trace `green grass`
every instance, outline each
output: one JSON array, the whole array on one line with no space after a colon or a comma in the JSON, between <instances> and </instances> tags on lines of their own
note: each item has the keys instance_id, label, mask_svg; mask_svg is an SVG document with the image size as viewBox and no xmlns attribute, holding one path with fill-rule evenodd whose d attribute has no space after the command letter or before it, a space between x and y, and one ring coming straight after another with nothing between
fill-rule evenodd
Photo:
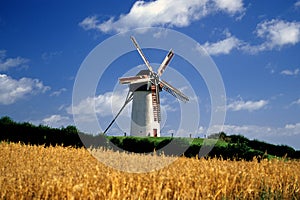
<instances>
[{"instance_id":1,"label":"green grass","mask_svg":"<svg viewBox=\"0 0 300 200\"><path fill-rule=\"evenodd\" d=\"M188 148L186 155L192 156L196 155L200 148L205 147L209 147L214 146L213 150L211 151L209 156L221 156L225 158L237 158L241 159L250 160L254 157L258 157L272 159L280 157L285 157L274 154L274 147L276 147L280 150L282 150L281 146L276 146L267 144L262 142L256 141L255 145L251 144L251 141L241 136L227 136L221 139L211 138L207 139L201 138L165 137L151 137L117 136L106 136L110 141L120 148L129 151L138 153L145 152L152 152L155 148L155 150L159 150L166 146L172 141L172 145L176 145L180 148ZM261 144L267 147L273 147L270 151L267 149L261 148Z\"/></svg>"},{"instance_id":2,"label":"green grass","mask_svg":"<svg viewBox=\"0 0 300 200\"><path fill-rule=\"evenodd\" d=\"M124 139L130 139L134 140L138 142L145 141L145 140L149 142L149 143L153 143L156 147L157 146L161 143L164 144L170 143L169 142L174 139L176 140L180 140L184 142L188 143L191 145L196 145L201 146L203 145L210 146L212 145L220 147L226 147L228 146L228 142L222 140L214 139L195 138L191 138L171 137L152 137L144 136L146 137L127 136L106 136L110 141L115 142L117 139L118 143L117 141L118 144L122 144Z\"/></svg>"}]
</instances>

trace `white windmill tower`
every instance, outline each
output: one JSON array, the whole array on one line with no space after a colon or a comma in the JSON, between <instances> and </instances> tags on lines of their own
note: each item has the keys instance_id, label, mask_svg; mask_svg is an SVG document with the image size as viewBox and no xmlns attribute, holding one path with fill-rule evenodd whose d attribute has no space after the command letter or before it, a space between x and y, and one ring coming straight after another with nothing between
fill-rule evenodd
<instances>
[{"instance_id":1,"label":"white windmill tower","mask_svg":"<svg viewBox=\"0 0 300 200\"><path fill-rule=\"evenodd\" d=\"M104 132L105 133L113 123L127 104L132 100L131 124L131 128L130 135L135 136L145 136L160 137L160 123L161 119L160 104L159 92L163 89L171 94L175 97L186 103L190 99L177 89L165 81L160 79L160 75L161 76L174 55L172 48L163 61L158 69L157 73L154 72L149 62L146 58L134 37L131 35L131 39L137 50L142 58L148 69L140 71L136 76L130 77L123 77L118 79L121 84L129 84L129 91L123 106L110 124Z\"/></svg>"}]
</instances>

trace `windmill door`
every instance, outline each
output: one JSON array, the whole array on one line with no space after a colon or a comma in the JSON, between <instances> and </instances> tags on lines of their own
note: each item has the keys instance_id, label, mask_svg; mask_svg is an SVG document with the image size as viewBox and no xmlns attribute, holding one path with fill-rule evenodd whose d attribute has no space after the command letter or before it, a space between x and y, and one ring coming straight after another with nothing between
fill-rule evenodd
<instances>
[{"instance_id":1,"label":"windmill door","mask_svg":"<svg viewBox=\"0 0 300 200\"><path fill-rule=\"evenodd\" d=\"M157 129L153 129L153 136L156 137L157 137Z\"/></svg>"}]
</instances>

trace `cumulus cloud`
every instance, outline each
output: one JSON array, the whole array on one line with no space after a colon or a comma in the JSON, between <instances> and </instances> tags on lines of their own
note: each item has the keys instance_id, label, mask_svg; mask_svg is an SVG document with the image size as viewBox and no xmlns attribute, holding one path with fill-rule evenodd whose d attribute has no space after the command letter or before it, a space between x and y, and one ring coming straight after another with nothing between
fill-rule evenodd
<instances>
[{"instance_id":1,"label":"cumulus cloud","mask_svg":"<svg viewBox=\"0 0 300 200\"><path fill-rule=\"evenodd\" d=\"M7 50L0 50L0 72L2 71L6 71L10 69L11 68L18 67L23 65L29 62L29 59L24 58L20 57L11 58L7 58L6 51Z\"/></svg>"},{"instance_id":2,"label":"cumulus cloud","mask_svg":"<svg viewBox=\"0 0 300 200\"><path fill-rule=\"evenodd\" d=\"M230 134L240 134L245 135L251 138L257 138L268 135L281 135L283 136L300 135L300 123L296 123L294 124L287 124L282 127L263 126L251 125L222 125L224 126L216 125L212 127L211 126L210 133L216 133L215 130L220 130L220 127L222 127L223 132Z\"/></svg>"},{"instance_id":3,"label":"cumulus cloud","mask_svg":"<svg viewBox=\"0 0 300 200\"><path fill-rule=\"evenodd\" d=\"M300 40L300 23L298 22L291 22L282 20L274 19L273 19L268 21L264 21L258 24L255 32L257 36L257 37L261 38L265 40L262 44L254 46L248 45L244 47L244 50L253 53L257 53L261 51L276 49L279 49L287 45L293 45L297 44Z\"/></svg>"},{"instance_id":4,"label":"cumulus cloud","mask_svg":"<svg viewBox=\"0 0 300 200\"><path fill-rule=\"evenodd\" d=\"M237 111L246 110L251 112L252 111L258 110L264 108L268 103L268 101L267 100L249 101L237 100L239 101L234 101L227 105L227 109L233 111Z\"/></svg>"},{"instance_id":5,"label":"cumulus cloud","mask_svg":"<svg viewBox=\"0 0 300 200\"><path fill-rule=\"evenodd\" d=\"M67 116L64 116L55 114L45 118L42 120L42 124L52 127L57 128L61 127L65 127L72 124L72 123L71 119Z\"/></svg>"},{"instance_id":6,"label":"cumulus cloud","mask_svg":"<svg viewBox=\"0 0 300 200\"><path fill-rule=\"evenodd\" d=\"M194 21L202 18L214 12L221 11L231 14L240 13L244 11L243 3L242 0L188 0L190 1L182 0L178 0L174 1L170 0L158 0L149 2L143 1L136 1L130 10L129 13L120 15L118 18L113 17L101 23L97 16L89 16L82 20L79 24L84 30L97 30L105 33L113 31L116 32L120 32L135 28L144 27L162 26L175 27L185 27Z\"/></svg>"},{"instance_id":7,"label":"cumulus cloud","mask_svg":"<svg viewBox=\"0 0 300 200\"><path fill-rule=\"evenodd\" d=\"M210 55L214 55L229 54L232 50L237 49L238 49L242 42L234 36L230 36L226 38L226 39L218 41L219 42L213 43L206 42L202 47L206 49L206 50Z\"/></svg>"},{"instance_id":8,"label":"cumulus cloud","mask_svg":"<svg viewBox=\"0 0 300 200\"><path fill-rule=\"evenodd\" d=\"M66 88L62 88L56 91L54 91L49 95L52 96L60 96L61 94L62 93L67 91L67 89Z\"/></svg>"},{"instance_id":9,"label":"cumulus cloud","mask_svg":"<svg viewBox=\"0 0 300 200\"><path fill-rule=\"evenodd\" d=\"M300 70L298 68L293 71L294 70L287 70L287 69L280 72L280 74L288 76L295 76L299 74Z\"/></svg>"},{"instance_id":10,"label":"cumulus cloud","mask_svg":"<svg viewBox=\"0 0 300 200\"><path fill-rule=\"evenodd\" d=\"M100 25L99 27L99 23L100 23L98 19L97 20L97 16L91 16L87 17L82 21L79 24L79 26L83 28L85 30L99 29L102 30L103 28L102 29Z\"/></svg>"},{"instance_id":11,"label":"cumulus cloud","mask_svg":"<svg viewBox=\"0 0 300 200\"><path fill-rule=\"evenodd\" d=\"M269 132L270 128L268 127L262 127L254 125L232 125L226 124L228 125L215 125L209 128L211 129L208 130L208 134L212 134L216 133L220 130L228 134L241 134L250 136L254 137L253 136L260 133L264 133Z\"/></svg>"},{"instance_id":12,"label":"cumulus cloud","mask_svg":"<svg viewBox=\"0 0 300 200\"><path fill-rule=\"evenodd\" d=\"M47 86L44 86L42 82L40 80L36 79L27 78L25 77L18 80L12 78L12 77L8 76L5 74L0 74L0 104L2 104L6 105L15 103L18 100L22 98L27 95L40 93L44 93L51 88Z\"/></svg>"},{"instance_id":13,"label":"cumulus cloud","mask_svg":"<svg viewBox=\"0 0 300 200\"><path fill-rule=\"evenodd\" d=\"M292 130L293 130L299 134L300 132L300 123L295 123L297 124L287 124L285 125L285 129Z\"/></svg>"},{"instance_id":14,"label":"cumulus cloud","mask_svg":"<svg viewBox=\"0 0 300 200\"><path fill-rule=\"evenodd\" d=\"M299 8L300 6L300 1L296 1L298 2L295 2L294 6L297 8Z\"/></svg>"},{"instance_id":15,"label":"cumulus cloud","mask_svg":"<svg viewBox=\"0 0 300 200\"><path fill-rule=\"evenodd\" d=\"M295 44L299 42L300 38L300 23L296 22L289 22L281 20L277 20L273 19L274 20L268 21L263 22L259 24L258 23L257 34L259 37L266 38L270 43L268 44L271 48L275 46L280 46L288 44Z\"/></svg>"},{"instance_id":16,"label":"cumulus cloud","mask_svg":"<svg viewBox=\"0 0 300 200\"><path fill-rule=\"evenodd\" d=\"M287 124L281 127L264 126L252 125L235 125L231 124L223 125L216 125L212 127L208 130L208 135L211 134L218 133L220 129L221 130L227 134L231 135L233 134L238 135L242 135L250 139L256 139L276 144L282 144L289 145L297 149L300 149L299 141L300 135L300 123L290 123L292 124ZM207 129L205 129L206 133Z\"/></svg>"},{"instance_id":17,"label":"cumulus cloud","mask_svg":"<svg viewBox=\"0 0 300 200\"><path fill-rule=\"evenodd\" d=\"M103 116L108 116L114 114L111 112L116 111L118 111L124 103L127 94L127 90L122 90L124 91L111 92L107 92L94 97L88 97L80 102L76 105L70 106L66 109L69 114L85 116L87 117L95 113L100 116L105 117Z\"/></svg>"},{"instance_id":18,"label":"cumulus cloud","mask_svg":"<svg viewBox=\"0 0 300 200\"><path fill-rule=\"evenodd\" d=\"M254 45L248 42L245 42L230 34L228 30L224 30L226 38L218 41L214 43L210 42L204 43L202 47L205 48L210 55L214 55L229 54L232 50L237 49L242 51L246 53L255 54L263 51L274 50L274 49L279 50L283 47L290 45L294 45L300 42L300 22L291 22L277 19L273 19L268 21L264 21L258 24L256 28L255 33L257 37L263 40L263 42L257 45ZM297 69L293 72L288 70L283 71L282 74L289 75L294 75L299 73L299 69Z\"/></svg>"},{"instance_id":19,"label":"cumulus cloud","mask_svg":"<svg viewBox=\"0 0 300 200\"><path fill-rule=\"evenodd\" d=\"M232 14L239 13L244 11L243 1L241 0L214 0L215 3L218 9L223 10L227 12Z\"/></svg>"}]
</instances>

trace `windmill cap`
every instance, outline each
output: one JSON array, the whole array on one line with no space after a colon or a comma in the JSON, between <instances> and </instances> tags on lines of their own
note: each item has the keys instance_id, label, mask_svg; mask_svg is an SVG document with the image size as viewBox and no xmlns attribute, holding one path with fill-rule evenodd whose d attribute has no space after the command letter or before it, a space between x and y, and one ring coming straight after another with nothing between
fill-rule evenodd
<instances>
[{"instance_id":1,"label":"windmill cap","mask_svg":"<svg viewBox=\"0 0 300 200\"><path fill-rule=\"evenodd\" d=\"M135 91L150 91L151 89L152 88L148 88L148 83L146 82L142 83L136 83L130 84L129 89L130 87L130 91L134 92ZM148 70L143 70L139 71L136 75L136 76L149 75L150 73L150 71ZM161 87L160 90L161 92ZM151 84L152 86L152 83Z\"/></svg>"}]
</instances>

